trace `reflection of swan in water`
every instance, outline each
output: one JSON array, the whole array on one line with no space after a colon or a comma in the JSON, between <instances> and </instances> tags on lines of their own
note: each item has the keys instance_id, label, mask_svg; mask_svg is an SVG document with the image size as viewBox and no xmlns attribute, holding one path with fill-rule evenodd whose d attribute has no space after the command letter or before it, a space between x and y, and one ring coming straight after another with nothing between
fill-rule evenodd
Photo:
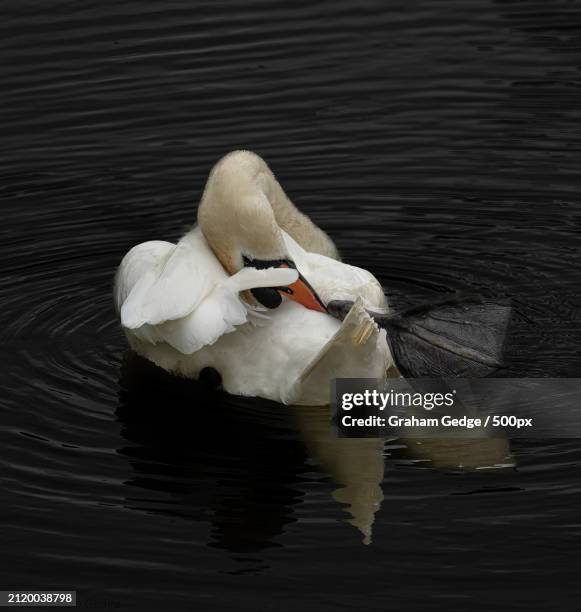
<instances>
[{"instance_id":1,"label":"reflection of swan in water","mask_svg":"<svg viewBox=\"0 0 581 612\"><path fill-rule=\"evenodd\" d=\"M397 452L398 456L420 461L424 461L427 466L435 469L468 471L514 467L514 461L511 455L509 441L505 438L493 438L483 437L474 439L428 438L403 439L404 447Z\"/></svg>"},{"instance_id":2,"label":"reflection of swan in water","mask_svg":"<svg viewBox=\"0 0 581 612\"><path fill-rule=\"evenodd\" d=\"M383 499L384 457L383 440L337 438L326 408L286 407L261 400L235 397L205 389L200 383L174 377L130 353L121 371L120 403L117 413L127 445L117 451L129 460L133 474L127 481L128 488L127 507L142 511L169 515L196 522L211 523L212 528L210 545L238 553L253 553L278 545L277 540L297 518L297 512L308 493L304 485L310 470L309 457L339 485L331 494L336 501L345 504L349 522L363 534L363 542L371 543L373 523ZM474 469L508 463L509 447L507 441L484 438L480 440L408 440L406 448L391 454L395 458L419 459L432 467ZM138 487L142 492L133 493L131 487Z\"/></svg>"},{"instance_id":3,"label":"reflection of swan in water","mask_svg":"<svg viewBox=\"0 0 581 612\"><path fill-rule=\"evenodd\" d=\"M335 500L345 504L351 518L347 520L363 534L363 544L370 544L372 540L372 530L376 515L384 499L382 487L385 469L384 450L384 440L377 438L339 438L330 422L330 412L319 407L293 407L309 454L317 463L319 468L331 475L339 487L332 494ZM513 465L508 441L504 438L487 438L484 432L472 431L473 439L428 438L400 440L390 453L394 459L410 459L436 469L450 469L467 471L508 467Z\"/></svg>"},{"instance_id":4,"label":"reflection of swan in water","mask_svg":"<svg viewBox=\"0 0 581 612\"><path fill-rule=\"evenodd\" d=\"M469 430L449 429L452 435L447 437L445 433L430 434L429 430L413 429L413 436L406 437L405 431L400 431L405 450L402 454L417 461L425 461L430 468L468 471L509 467L513 466L509 443L505 437L491 437L491 431L480 425ZM440 416L447 414L456 418L466 417L481 417L482 399L475 397L473 383L467 380L455 379L446 381L442 379L425 381L419 380L409 381L409 388L415 391L451 391L450 383L454 388L454 392L461 391L461 401L458 397L453 407L434 411ZM426 417L426 411L421 407L407 407L406 416Z\"/></svg>"},{"instance_id":5,"label":"reflection of swan in water","mask_svg":"<svg viewBox=\"0 0 581 612\"><path fill-rule=\"evenodd\" d=\"M384 497L381 486L384 476L383 440L375 438L338 438L331 424L329 411L320 407L296 407L292 409L297 417L300 429L308 451L321 469L331 475L339 488L332 493L335 500L347 505L346 510L352 515L348 522L360 530L364 537L363 542L368 545L371 541L373 521Z\"/></svg>"},{"instance_id":6,"label":"reflection of swan in water","mask_svg":"<svg viewBox=\"0 0 581 612\"><path fill-rule=\"evenodd\" d=\"M173 377L133 354L129 354L121 371L121 392L117 416L122 426L121 434L128 443L117 451L128 459L133 473L126 483L128 487L127 506L140 511L162 514L212 525L209 545L238 553L253 553L277 545L276 540L290 523L295 522L294 509L305 494L299 487L302 473L310 469L305 463L304 446L290 430L294 426L287 412L273 410L273 404L210 392L199 383Z\"/></svg>"},{"instance_id":7,"label":"reflection of swan in water","mask_svg":"<svg viewBox=\"0 0 581 612\"><path fill-rule=\"evenodd\" d=\"M141 493L127 502L134 509L165 513L196 521L211 517L213 545L237 552L253 552L276 545L275 541L296 518L295 511L307 493L301 489L302 475L312 469L307 460L311 456L322 471L330 475L338 487L331 493L335 501L346 505L350 516L347 520L363 533L366 542L370 541L373 520L383 498L381 487L384 473L383 440L338 438L330 422L328 408L276 406L261 400L231 397L225 394L208 392L203 386L192 381L172 377L133 354L129 354L122 370L120 404L117 415L123 425L122 434L132 444L118 451L128 458L136 474L127 484L156 492L152 499L145 499Z\"/></svg>"}]
</instances>

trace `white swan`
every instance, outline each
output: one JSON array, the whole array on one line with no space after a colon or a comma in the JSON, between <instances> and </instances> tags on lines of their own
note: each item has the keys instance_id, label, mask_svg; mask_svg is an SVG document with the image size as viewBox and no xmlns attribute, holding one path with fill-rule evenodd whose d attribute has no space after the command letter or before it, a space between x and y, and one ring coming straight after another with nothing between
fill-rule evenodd
<instances>
[{"instance_id":1,"label":"white swan","mask_svg":"<svg viewBox=\"0 0 581 612\"><path fill-rule=\"evenodd\" d=\"M364 309L387 312L387 302L380 284L369 272L338 261L338 253L331 239L292 204L264 161L249 151L236 151L223 157L211 171L198 211L198 224L176 244L159 241L146 242L131 249L123 259L115 279L114 300L130 345L136 352L170 372L196 379L205 367L213 367L221 374L223 387L228 393L262 397L285 403L321 405L329 403L329 381L336 377L368 377L384 379L393 363L385 336ZM355 300L355 304L342 324L325 312L325 303L336 300Z\"/></svg>"}]
</instances>

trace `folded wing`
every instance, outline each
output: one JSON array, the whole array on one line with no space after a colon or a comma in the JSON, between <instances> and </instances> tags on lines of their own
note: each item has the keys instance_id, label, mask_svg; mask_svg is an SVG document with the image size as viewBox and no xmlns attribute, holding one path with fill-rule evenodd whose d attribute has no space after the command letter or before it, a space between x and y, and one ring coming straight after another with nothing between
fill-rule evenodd
<instances>
[{"instance_id":1,"label":"folded wing","mask_svg":"<svg viewBox=\"0 0 581 612\"><path fill-rule=\"evenodd\" d=\"M165 342L184 354L191 354L206 345L212 344L222 335L233 331L248 320L249 308L239 297L239 292L252 288L289 285L297 279L297 271L288 268L260 270L245 268L233 276L228 276L208 246L199 230L194 230L176 245L166 242L154 241L141 244L133 248L123 259L115 280L115 299L123 327L132 335L143 341L153 344Z\"/></svg>"}]
</instances>

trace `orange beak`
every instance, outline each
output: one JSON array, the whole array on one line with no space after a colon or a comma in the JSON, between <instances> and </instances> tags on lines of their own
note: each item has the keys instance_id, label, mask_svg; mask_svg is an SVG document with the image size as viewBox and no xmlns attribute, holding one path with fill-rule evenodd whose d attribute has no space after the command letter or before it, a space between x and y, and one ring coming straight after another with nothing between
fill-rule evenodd
<instances>
[{"instance_id":1,"label":"orange beak","mask_svg":"<svg viewBox=\"0 0 581 612\"><path fill-rule=\"evenodd\" d=\"M287 287L279 289L279 292L286 296L288 298L300 304L309 309L325 313L328 313L328 311L315 291L308 282L299 273L299 279ZM288 267L285 263L280 267Z\"/></svg>"}]
</instances>

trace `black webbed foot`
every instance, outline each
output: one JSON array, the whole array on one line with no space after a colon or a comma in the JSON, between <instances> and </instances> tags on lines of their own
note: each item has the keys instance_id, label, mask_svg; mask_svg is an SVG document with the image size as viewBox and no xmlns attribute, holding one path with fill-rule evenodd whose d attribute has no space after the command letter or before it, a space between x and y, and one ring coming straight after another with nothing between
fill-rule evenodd
<instances>
[{"instance_id":1,"label":"black webbed foot","mask_svg":"<svg viewBox=\"0 0 581 612\"><path fill-rule=\"evenodd\" d=\"M400 312L384 314L367 311L378 325L386 331L388 341L393 357L400 372L407 377L431 377L450 376L479 377L486 376L502 366L502 353L511 313L511 306L473 297L455 297L438 302L418 306ZM330 313L340 320L344 319L354 302L332 301L327 306Z\"/></svg>"}]
</instances>

